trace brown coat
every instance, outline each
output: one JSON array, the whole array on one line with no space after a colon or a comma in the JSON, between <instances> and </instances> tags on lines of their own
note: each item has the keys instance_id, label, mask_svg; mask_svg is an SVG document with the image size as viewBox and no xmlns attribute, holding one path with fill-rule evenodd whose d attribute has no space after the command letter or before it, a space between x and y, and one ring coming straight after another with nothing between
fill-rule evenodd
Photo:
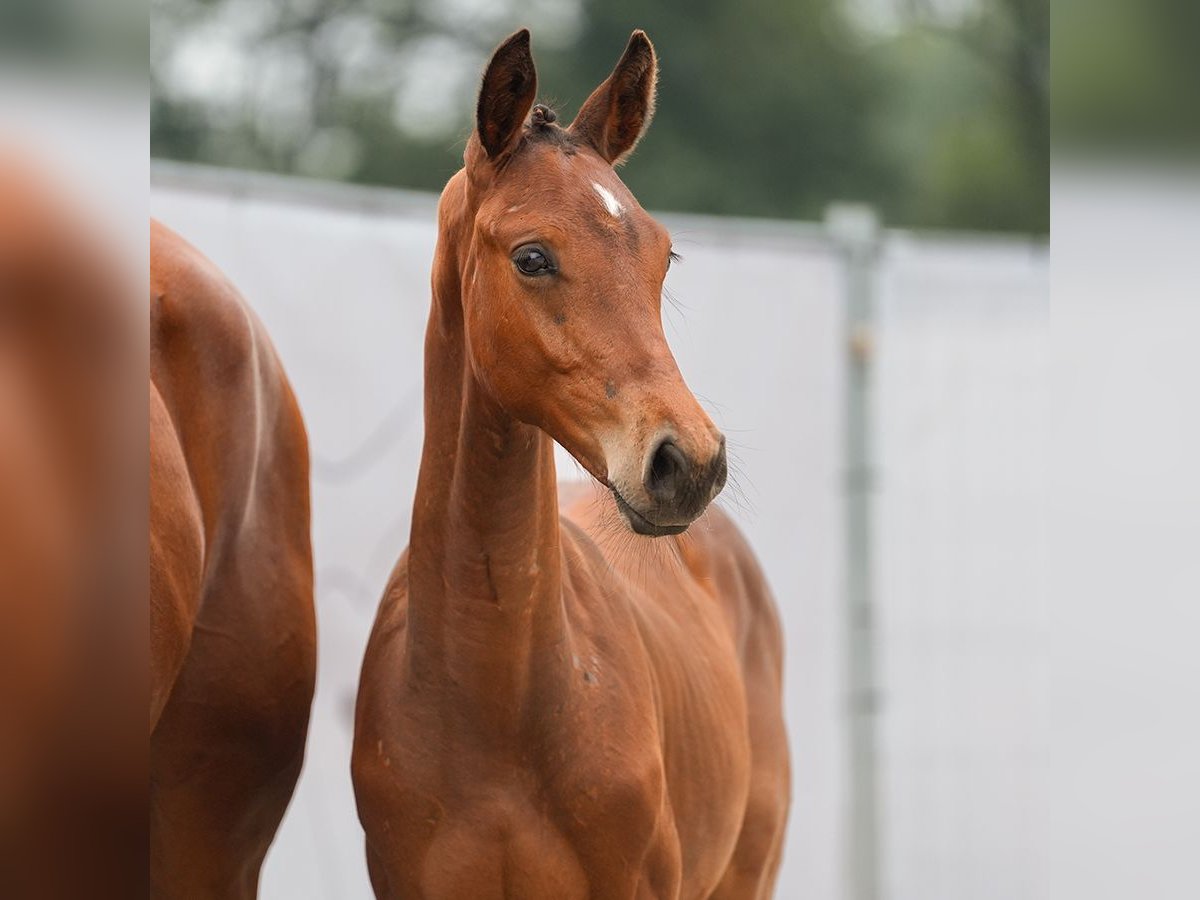
<instances>
[{"instance_id":1,"label":"brown coat","mask_svg":"<svg viewBox=\"0 0 1200 900\"><path fill-rule=\"evenodd\" d=\"M309 512L309 469L306 434L293 393L265 330L235 289L207 259L166 227L154 222L151 236L150 477L152 881L156 897L245 898L256 896L260 866L290 798L301 767L315 676L315 632Z\"/></svg>"},{"instance_id":2,"label":"brown coat","mask_svg":"<svg viewBox=\"0 0 1200 900\"><path fill-rule=\"evenodd\" d=\"M466 165L443 191L426 348L425 437L410 543L385 591L363 664L357 712L353 772L372 882L379 897L431 900L765 899L774 887L788 805L788 756L781 709L782 635L768 588L749 548L725 515L705 508L725 482L725 441L688 390L662 335L659 300L670 252L669 236L638 204L611 168L635 143L652 112L655 61L649 41L638 31L612 76L590 98L569 130L556 127L551 110L532 106L536 85L527 32L517 33L497 51L482 82L476 133L467 146ZM558 497L553 442L561 443L603 487Z\"/></svg>"}]
</instances>

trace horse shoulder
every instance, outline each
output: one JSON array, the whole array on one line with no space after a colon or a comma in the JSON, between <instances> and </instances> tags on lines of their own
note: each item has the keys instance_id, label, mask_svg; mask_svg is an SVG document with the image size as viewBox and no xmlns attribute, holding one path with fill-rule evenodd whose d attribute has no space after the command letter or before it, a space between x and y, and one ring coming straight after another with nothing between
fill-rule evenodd
<instances>
[{"instance_id":1,"label":"horse shoulder","mask_svg":"<svg viewBox=\"0 0 1200 900\"><path fill-rule=\"evenodd\" d=\"M723 871L725 852L732 853L759 765L751 748L752 738L772 734L771 699L777 708L781 645L778 618L761 570L737 528L720 510L710 510L683 536L652 541L615 541L605 549L603 502L584 496L568 507L573 515L563 529L588 550L592 585L604 585L592 602L610 609L602 624L579 630L598 643L610 629L606 645L621 646L626 666L631 652L652 672L649 681L626 689L618 704L628 713L649 697L656 727L636 729L641 743L656 754L656 770L667 773L664 811L654 820L642 812L641 821L655 821L655 839L644 844L662 859L673 860L686 884L713 884ZM637 809L637 790L646 798L645 782L636 776L610 796ZM614 610L625 610L636 634L631 635L614 625ZM597 676L601 684L613 666L600 652ZM637 772L640 768L627 762L608 769ZM672 828L677 836L664 844L660 838Z\"/></svg>"},{"instance_id":2,"label":"horse shoulder","mask_svg":"<svg viewBox=\"0 0 1200 900\"><path fill-rule=\"evenodd\" d=\"M777 677L781 676L783 660L783 638L781 621L774 598L761 566L743 534L729 516L717 507L709 510L694 528L698 527L696 548L706 556L714 596L723 609L730 634L742 665L762 665Z\"/></svg>"}]
</instances>

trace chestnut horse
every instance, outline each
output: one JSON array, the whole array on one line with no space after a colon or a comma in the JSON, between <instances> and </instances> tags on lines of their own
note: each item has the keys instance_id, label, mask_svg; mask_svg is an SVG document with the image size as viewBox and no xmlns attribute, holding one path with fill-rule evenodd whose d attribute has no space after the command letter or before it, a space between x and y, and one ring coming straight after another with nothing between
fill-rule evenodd
<instances>
[{"instance_id":1,"label":"chestnut horse","mask_svg":"<svg viewBox=\"0 0 1200 900\"><path fill-rule=\"evenodd\" d=\"M772 894L788 807L789 769L781 705L782 636L769 590L750 550L727 518L707 507L726 481L725 441L684 384L662 332L659 297L672 252L668 233L640 207L612 168L631 152L652 116L656 75L655 52L643 32L635 32L620 62L565 130L535 98L536 77L526 30L499 46L485 73L463 168L442 193L425 361L425 438L409 544L386 588L364 660L357 709L353 772L371 879L378 896L438 900L614 898L763 898ZM553 441L560 443L607 490L557 493Z\"/></svg>"},{"instance_id":2,"label":"chestnut horse","mask_svg":"<svg viewBox=\"0 0 1200 900\"><path fill-rule=\"evenodd\" d=\"M234 288L210 262L173 232L154 222L151 233L150 508L151 654L151 876L155 897L247 898L256 896L260 866L289 801L301 767L315 676L315 632L309 512L309 475L306 434L292 390L265 331Z\"/></svg>"},{"instance_id":3,"label":"chestnut horse","mask_svg":"<svg viewBox=\"0 0 1200 900\"><path fill-rule=\"evenodd\" d=\"M0 474L0 898L133 898L145 895L147 828L145 484L145 409L140 394L146 375L144 289L113 235L110 216L79 203L79 195L25 150L0 145Z\"/></svg>"}]
</instances>

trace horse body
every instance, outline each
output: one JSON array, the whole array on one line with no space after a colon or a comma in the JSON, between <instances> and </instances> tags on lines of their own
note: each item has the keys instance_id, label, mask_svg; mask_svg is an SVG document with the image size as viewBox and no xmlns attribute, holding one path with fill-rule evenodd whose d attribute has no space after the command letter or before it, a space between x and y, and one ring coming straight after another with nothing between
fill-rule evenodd
<instances>
[{"instance_id":1,"label":"horse body","mask_svg":"<svg viewBox=\"0 0 1200 900\"><path fill-rule=\"evenodd\" d=\"M465 167L443 191L426 348L426 433L408 550L392 572L364 659L356 719L353 773L372 882L380 898L564 900L568 898L765 898L772 891L788 804L788 761L780 705L782 650L778 619L760 569L728 518L705 507L725 481L724 441L687 390L662 335L658 304L670 241L615 176L611 164L631 150L653 110L654 55L647 39L637 32L615 72L591 97L568 132L541 106L529 117L536 84L525 31L501 45L486 72ZM552 441L560 441L607 491L557 493Z\"/></svg>"},{"instance_id":2,"label":"horse body","mask_svg":"<svg viewBox=\"0 0 1200 900\"><path fill-rule=\"evenodd\" d=\"M144 320L135 278L95 223L40 163L6 146L0 148L0 369L0 897L136 897L144 889L146 833L145 657L144 446L137 391L144 377Z\"/></svg>"},{"instance_id":3,"label":"horse body","mask_svg":"<svg viewBox=\"0 0 1200 900\"><path fill-rule=\"evenodd\" d=\"M151 815L152 879L156 897L254 897L261 864L294 788L302 760L315 675L315 627L312 594L307 438L291 388L261 324L216 268L173 232L154 222L151 235L150 528L151 621Z\"/></svg>"},{"instance_id":4,"label":"horse body","mask_svg":"<svg viewBox=\"0 0 1200 900\"><path fill-rule=\"evenodd\" d=\"M744 542L721 512L709 511L685 538L666 538L652 549L609 556L602 551L608 527L592 496L567 507L561 522L563 582L560 629L570 640L529 647L522 659L521 691L500 697L463 689L462 683L423 680L408 665L408 558L403 558L386 591L363 671L394 674L394 681L374 688L365 680L358 720L356 775L376 890L380 896L568 898L767 897L778 857L787 796L786 745L778 715L781 650L770 597ZM501 599L486 611L489 630L518 631L530 608ZM500 703L515 717L499 734L486 726Z\"/></svg>"}]
</instances>

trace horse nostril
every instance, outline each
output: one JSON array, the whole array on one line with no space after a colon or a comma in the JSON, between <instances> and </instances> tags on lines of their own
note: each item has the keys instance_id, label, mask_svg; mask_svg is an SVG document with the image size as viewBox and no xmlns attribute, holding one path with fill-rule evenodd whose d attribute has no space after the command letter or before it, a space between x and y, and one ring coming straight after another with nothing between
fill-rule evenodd
<instances>
[{"instance_id":1,"label":"horse nostril","mask_svg":"<svg viewBox=\"0 0 1200 900\"><path fill-rule=\"evenodd\" d=\"M674 499L685 481L689 463L684 453L671 440L664 440L653 453L645 481L645 487L650 495L661 502L668 502Z\"/></svg>"}]
</instances>

